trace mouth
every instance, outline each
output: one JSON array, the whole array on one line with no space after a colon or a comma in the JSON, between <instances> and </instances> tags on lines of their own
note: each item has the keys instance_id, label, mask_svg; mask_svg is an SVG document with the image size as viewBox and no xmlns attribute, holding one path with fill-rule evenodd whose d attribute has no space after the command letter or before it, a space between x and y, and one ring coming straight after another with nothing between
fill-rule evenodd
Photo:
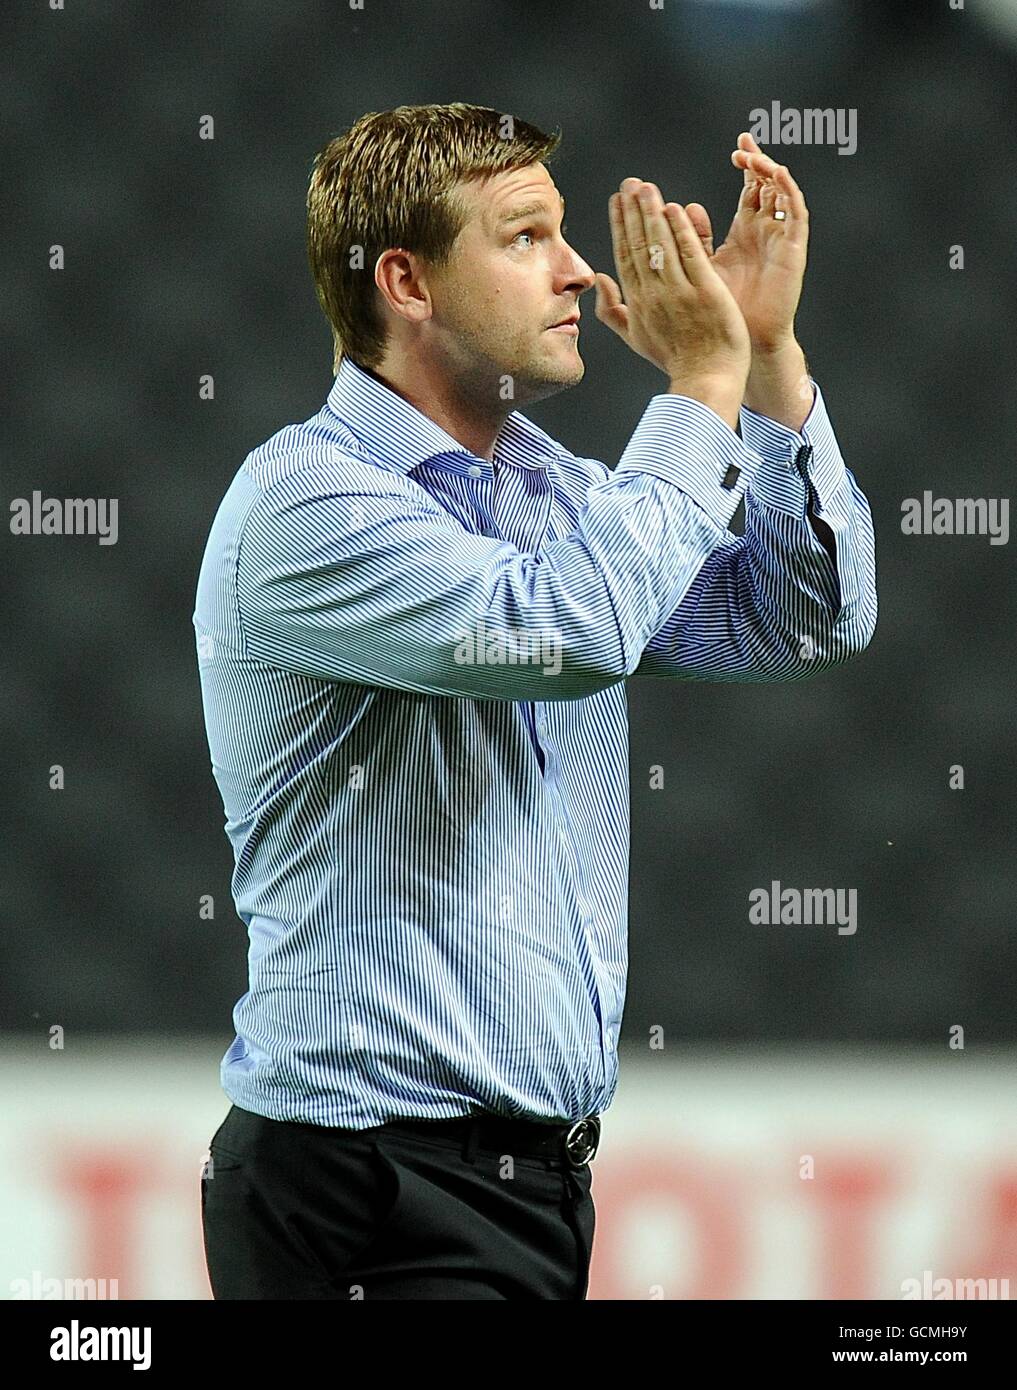
<instances>
[{"instance_id":1,"label":"mouth","mask_svg":"<svg viewBox=\"0 0 1017 1390\"><path fill-rule=\"evenodd\" d=\"M578 336L579 330L578 324L580 316L578 310L557 323L550 326L546 331L551 331L562 332L574 336Z\"/></svg>"}]
</instances>

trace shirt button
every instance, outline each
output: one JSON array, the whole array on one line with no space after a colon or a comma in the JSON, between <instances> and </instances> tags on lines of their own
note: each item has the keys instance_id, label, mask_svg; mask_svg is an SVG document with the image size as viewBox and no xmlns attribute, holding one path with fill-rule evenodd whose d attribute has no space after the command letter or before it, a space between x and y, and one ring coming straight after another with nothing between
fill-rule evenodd
<instances>
[{"instance_id":1,"label":"shirt button","mask_svg":"<svg viewBox=\"0 0 1017 1390\"><path fill-rule=\"evenodd\" d=\"M482 469L477 463L469 466L468 472L471 477L476 478L480 477L482 473Z\"/></svg>"}]
</instances>

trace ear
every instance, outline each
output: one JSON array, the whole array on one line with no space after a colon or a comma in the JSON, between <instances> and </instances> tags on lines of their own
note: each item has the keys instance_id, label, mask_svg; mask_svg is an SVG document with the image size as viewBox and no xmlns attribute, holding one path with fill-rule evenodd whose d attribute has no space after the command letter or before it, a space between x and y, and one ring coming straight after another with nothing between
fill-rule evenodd
<instances>
[{"instance_id":1,"label":"ear","mask_svg":"<svg viewBox=\"0 0 1017 1390\"><path fill-rule=\"evenodd\" d=\"M430 293L427 287L421 262L415 254L399 248L386 250L378 257L374 270L374 281L385 302L394 313L409 322L422 322L431 316L432 309Z\"/></svg>"}]
</instances>

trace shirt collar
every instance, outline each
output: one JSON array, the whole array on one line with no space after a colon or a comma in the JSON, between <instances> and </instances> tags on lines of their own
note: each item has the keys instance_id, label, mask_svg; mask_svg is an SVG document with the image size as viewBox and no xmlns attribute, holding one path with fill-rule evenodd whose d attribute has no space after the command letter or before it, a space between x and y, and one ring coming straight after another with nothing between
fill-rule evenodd
<instances>
[{"instance_id":1,"label":"shirt collar","mask_svg":"<svg viewBox=\"0 0 1017 1390\"><path fill-rule=\"evenodd\" d=\"M327 406L352 432L378 463L404 475L420 464L441 457L443 466L472 477L493 478L492 463L475 455L371 372L344 356L327 399ZM495 440L494 460L545 471L563 452L561 446L519 411L513 411L505 420Z\"/></svg>"}]
</instances>

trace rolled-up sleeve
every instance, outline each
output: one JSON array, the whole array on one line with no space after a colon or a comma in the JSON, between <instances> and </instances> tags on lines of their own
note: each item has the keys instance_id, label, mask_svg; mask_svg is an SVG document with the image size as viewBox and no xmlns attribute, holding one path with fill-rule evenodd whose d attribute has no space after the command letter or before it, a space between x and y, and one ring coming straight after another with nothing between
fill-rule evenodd
<instances>
[{"instance_id":1,"label":"rolled-up sleeve","mask_svg":"<svg viewBox=\"0 0 1017 1390\"><path fill-rule=\"evenodd\" d=\"M728 530L683 599L649 641L636 674L659 677L738 681L801 680L857 655L869 645L877 620L874 534L869 503L844 461L818 384L812 381L815 399L801 431L795 431L743 407L740 420L743 441L760 459L745 495L745 528L740 538Z\"/></svg>"}]
</instances>

